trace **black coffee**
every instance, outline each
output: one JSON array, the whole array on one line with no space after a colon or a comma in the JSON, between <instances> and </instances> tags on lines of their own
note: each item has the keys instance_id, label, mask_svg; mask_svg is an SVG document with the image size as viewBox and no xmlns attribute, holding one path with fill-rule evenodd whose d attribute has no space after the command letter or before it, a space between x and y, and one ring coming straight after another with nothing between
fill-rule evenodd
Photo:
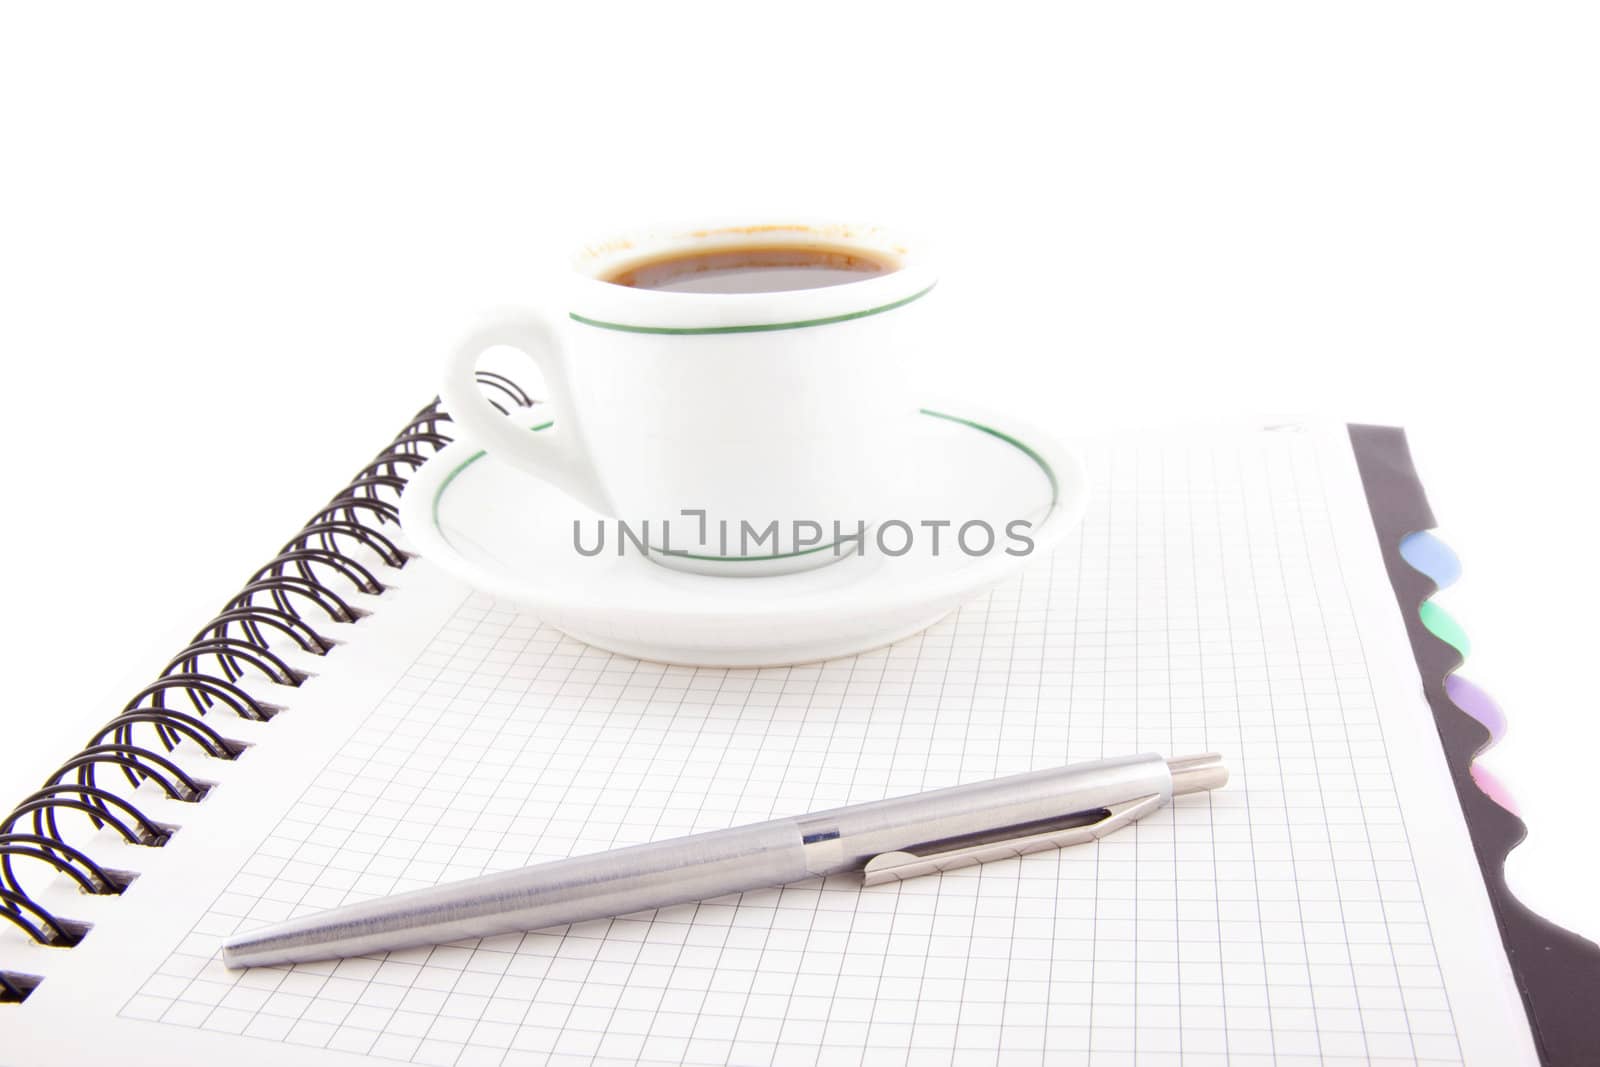
<instances>
[{"instance_id":1,"label":"black coffee","mask_svg":"<svg viewBox=\"0 0 1600 1067\"><path fill-rule=\"evenodd\" d=\"M609 274L601 275L601 280L628 287L686 293L761 293L821 288L857 281L893 271L896 265L886 258L852 248L776 244L688 253L675 253L628 265Z\"/></svg>"}]
</instances>

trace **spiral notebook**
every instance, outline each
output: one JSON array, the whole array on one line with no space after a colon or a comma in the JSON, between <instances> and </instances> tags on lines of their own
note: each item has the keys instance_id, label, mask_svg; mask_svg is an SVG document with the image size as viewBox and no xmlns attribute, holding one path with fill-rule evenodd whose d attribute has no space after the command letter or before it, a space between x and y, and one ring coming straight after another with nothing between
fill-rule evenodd
<instances>
[{"instance_id":1,"label":"spiral notebook","mask_svg":"<svg viewBox=\"0 0 1600 1067\"><path fill-rule=\"evenodd\" d=\"M1594 1036L1580 1002L1600 974L1595 947L1540 922L1507 896L1499 870L1519 825L1471 787L1467 764L1482 738L1440 690L1452 661L1415 619L1429 585L1398 559L1399 536L1432 525L1398 433L1282 423L1081 440L1095 491L1087 520L1057 551L916 637L848 659L762 671L689 669L632 660L580 644L411 557L394 505L409 475L450 439L447 415L430 406L246 583L166 669L0 825L0 1064L147 1064L984 1063L1580 1063ZM319 964L229 972L217 952L230 932L329 906L555 858L1106 755L1221 751L1234 778L1097 843L869 889L848 875L561 928ZM529 402L512 382L490 377L484 386L506 406Z\"/></svg>"}]
</instances>

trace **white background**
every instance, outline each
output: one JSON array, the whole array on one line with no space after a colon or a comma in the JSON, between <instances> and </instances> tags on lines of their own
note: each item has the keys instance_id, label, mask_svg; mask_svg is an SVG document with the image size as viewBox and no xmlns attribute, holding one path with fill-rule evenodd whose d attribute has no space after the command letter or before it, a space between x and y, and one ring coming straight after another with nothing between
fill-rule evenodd
<instances>
[{"instance_id":1,"label":"white background","mask_svg":"<svg viewBox=\"0 0 1600 1067\"><path fill-rule=\"evenodd\" d=\"M960 393L1069 428L1272 412L1405 424L1444 536L1465 559L1466 578L1442 597L1476 646L1464 673L1500 699L1512 732L1485 760L1515 795L1532 834L1509 863L1516 891L1551 918L1600 939L1593 818L1600 711L1595 695L1594 412L1600 270L1600 22L1593 7L1526 4L935 6L808 3L804 5L584 5L581 13L477 6L229 5L8 6L0 17L0 352L7 384L0 787L18 798L158 670L199 624L432 393L450 338L489 304L537 301L573 241L631 223L755 211L845 216L908 225L939 240L950 346L928 356L930 393Z\"/></svg>"}]
</instances>

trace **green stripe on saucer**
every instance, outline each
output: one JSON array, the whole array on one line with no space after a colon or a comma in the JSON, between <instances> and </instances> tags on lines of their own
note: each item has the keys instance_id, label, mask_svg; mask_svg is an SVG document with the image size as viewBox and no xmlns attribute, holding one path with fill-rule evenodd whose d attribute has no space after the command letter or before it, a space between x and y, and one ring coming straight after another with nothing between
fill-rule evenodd
<instances>
[{"instance_id":1,"label":"green stripe on saucer","mask_svg":"<svg viewBox=\"0 0 1600 1067\"><path fill-rule=\"evenodd\" d=\"M1032 460L1046 477L1051 491L1050 509L1054 509L1059 502L1059 484L1057 473L1039 452L1024 442L1002 431L970 419L929 409L920 409L919 414L958 424L991 436L1012 446ZM736 564L745 563L768 562L807 555L830 549L854 538L846 538L838 542L819 545L796 552L762 556L734 557L702 555L675 551L673 555L698 561ZM439 526L439 514L442 498L456 478L488 453L480 450L468 457L445 477L436 491L432 503L432 514L435 527ZM553 421L546 421L529 429L536 432L553 426Z\"/></svg>"}]
</instances>

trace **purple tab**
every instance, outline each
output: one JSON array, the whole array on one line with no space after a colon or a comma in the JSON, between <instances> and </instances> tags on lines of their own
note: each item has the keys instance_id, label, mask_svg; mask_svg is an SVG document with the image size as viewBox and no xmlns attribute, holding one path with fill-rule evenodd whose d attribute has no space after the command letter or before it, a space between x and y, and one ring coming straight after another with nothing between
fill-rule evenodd
<instances>
[{"instance_id":1,"label":"purple tab","mask_svg":"<svg viewBox=\"0 0 1600 1067\"><path fill-rule=\"evenodd\" d=\"M1491 734L1491 744L1497 743L1504 735L1506 730L1506 720L1500 708L1482 689L1458 674L1452 674L1445 679L1445 688L1448 696L1457 707L1484 726Z\"/></svg>"}]
</instances>

